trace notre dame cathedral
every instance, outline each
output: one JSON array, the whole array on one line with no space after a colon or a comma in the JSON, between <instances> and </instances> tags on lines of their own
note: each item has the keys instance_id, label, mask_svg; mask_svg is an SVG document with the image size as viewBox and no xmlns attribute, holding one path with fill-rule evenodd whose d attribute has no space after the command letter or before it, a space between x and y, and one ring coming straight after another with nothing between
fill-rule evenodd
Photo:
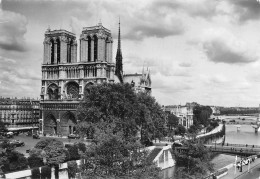
<instances>
[{"instance_id":1,"label":"notre dame cathedral","mask_svg":"<svg viewBox=\"0 0 260 179\"><path fill-rule=\"evenodd\" d=\"M118 44L116 59L116 65L113 61L112 54L113 41L111 32L100 23L96 26L90 27L84 27L80 36L79 58L77 58L77 54L78 46L75 34L65 30L52 30L48 29L45 33L44 46L44 56L42 66L42 72L41 97L40 107L42 115L43 132L44 134L61 135L67 135L75 131L75 126L77 123L76 110L80 102L83 100L84 94L86 94L90 85L98 84L106 82L112 83L117 82L123 83L126 77L125 81L130 82L134 85L134 89L141 90L151 91L151 82L149 70L140 74L124 75L123 72L120 31L120 25L119 23Z\"/></svg>"}]
</instances>

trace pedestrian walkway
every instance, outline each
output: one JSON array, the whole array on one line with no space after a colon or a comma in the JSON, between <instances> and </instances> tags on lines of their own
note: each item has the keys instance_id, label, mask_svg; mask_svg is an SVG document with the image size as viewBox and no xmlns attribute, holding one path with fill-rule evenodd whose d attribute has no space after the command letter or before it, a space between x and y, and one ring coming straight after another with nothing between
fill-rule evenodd
<instances>
[{"instance_id":1,"label":"pedestrian walkway","mask_svg":"<svg viewBox=\"0 0 260 179\"><path fill-rule=\"evenodd\" d=\"M199 138L213 134L217 133L221 131L223 127L223 124L219 124L219 126L218 126L211 131L207 133L203 134L197 135L197 138Z\"/></svg>"},{"instance_id":2,"label":"pedestrian walkway","mask_svg":"<svg viewBox=\"0 0 260 179\"><path fill-rule=\"evenodd\" d=\"M236 169L234 165L228 169L228 171L227 175L223 176L222 179L248 179L250 178L245 176L249 174L255 169L255 168L260 167L260 158L257 158L255 161L250 163L250 167L249 165L244 165L242 168L242 172L240 172L237 168Z\"/></svg>"}]
</instances>

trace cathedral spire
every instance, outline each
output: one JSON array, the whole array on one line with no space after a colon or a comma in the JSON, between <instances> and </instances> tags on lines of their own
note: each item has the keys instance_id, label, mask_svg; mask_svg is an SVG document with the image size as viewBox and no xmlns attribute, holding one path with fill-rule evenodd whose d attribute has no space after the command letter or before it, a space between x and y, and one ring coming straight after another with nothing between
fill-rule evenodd
<instances>
[{"instance_id":1,"label":"cathedral spire","mask_svg":"<svg viewBox=\"0 0 260 179\"><path fill-rule=\"evenodd\" d=\"M123 82L123 66L122 61L123 57L122 56L121 45L121 41L120 26L120 17L119 19L119 23L118 38L118 44L116 58L116 65L115 74L119 79L122 84Z\"/></svg>"},{"instance_id":2,"label":"cathedral spire","mask_svg":"<svg viewBox=\"0 0 260 179\"><path fill-rule=\"evenodd\" d=\"M118 37L118 46L117 50L120 51L120 54L121 52L121 40L120 27L120 16L119 19L119 24ZM121 55L122 55L123 54L121 54Z\"/></svg>"}]
</instances>

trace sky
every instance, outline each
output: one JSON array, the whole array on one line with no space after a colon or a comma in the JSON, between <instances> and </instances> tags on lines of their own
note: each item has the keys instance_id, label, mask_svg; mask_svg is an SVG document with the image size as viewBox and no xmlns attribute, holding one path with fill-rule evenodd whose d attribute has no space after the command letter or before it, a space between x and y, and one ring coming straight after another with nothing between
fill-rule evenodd
<instances>
[{"instance_id":1,"label":"sky","mask_svg":"<svg viewBox=\"0 0 260 179\"><path fill-rule=\"evenodd\" d=\"M79 45L79 36L83 28L96 25L100 22L107 28L111 30L113 38L113 57L115 61L117 44L118 24L119 16L121 23L121 31L123 62L125 74L141 72L143 67L149 67L151 71L152 87L152 94L161 105L181 104L183 105L187 102L196 102L203 105L232 106L236 107L241 106L255 107L260 105L260 5L259 0L136 0L74 0L70 1L62 0L47 0L43 1L33 0L0 0L1 5L0 14L0 96L7 97L28 97L39 98L41 81L41 64L43 60L43 46L44 34L49 26L51 30L60 29L65 29L76 34Z\"/></svg>"}]
</instances>

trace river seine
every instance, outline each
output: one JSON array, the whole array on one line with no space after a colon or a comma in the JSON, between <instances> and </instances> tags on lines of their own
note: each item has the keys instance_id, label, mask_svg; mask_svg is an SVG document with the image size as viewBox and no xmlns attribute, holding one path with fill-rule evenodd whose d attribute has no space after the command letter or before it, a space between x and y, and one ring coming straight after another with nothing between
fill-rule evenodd
<instances>
[{"instance_id":1,"label":"river seine","mask_svg":"<svg viewBox=\"0 0 260 179\"><path fill-rule=\"evenodd\" d=\"M260 132L256 133L255 134L254 128L250 125L249 124L243 125L244 124L240 125L239 123L240 129L239 131L237 128L238 124L227 124L226 127L226 134L225 143L236 144L241 144L256 145L260 145ZM215 165L215 167L213 168L218 169L224 167L229 164L235 161L235 156L220 154L216 156L212 161Z\"/></svg>"},{"instance_id":2,"label":"river seine","mask_svg":"<svg viewBox=\"0 0 260 179\"><path fill-rule=\"evenodd\" d=\"M242 124L227 124L226 127L226 132L225 143L236 144L237 144L260 145L260 131L257 133L255 133L254 129L250 124L250 122L254 122L256 121L256 117L252 117L234 116L233 117L229 116L227 120L225 118L225 117L221 119L224 119L227 121L234 119ZM235 159L235 156L228 155L222 154L218 154L212 161L216 170L224 167L232 163L234 163ZM164 178L163 176L164 179L171 178L174 172L174 168L175 167L164 170L163 169ZM242 118L246 118L247 124L243 124L243 123ZM237 126L240 126L240 130L237 130Z\"/></svg>"}]
</instances>

